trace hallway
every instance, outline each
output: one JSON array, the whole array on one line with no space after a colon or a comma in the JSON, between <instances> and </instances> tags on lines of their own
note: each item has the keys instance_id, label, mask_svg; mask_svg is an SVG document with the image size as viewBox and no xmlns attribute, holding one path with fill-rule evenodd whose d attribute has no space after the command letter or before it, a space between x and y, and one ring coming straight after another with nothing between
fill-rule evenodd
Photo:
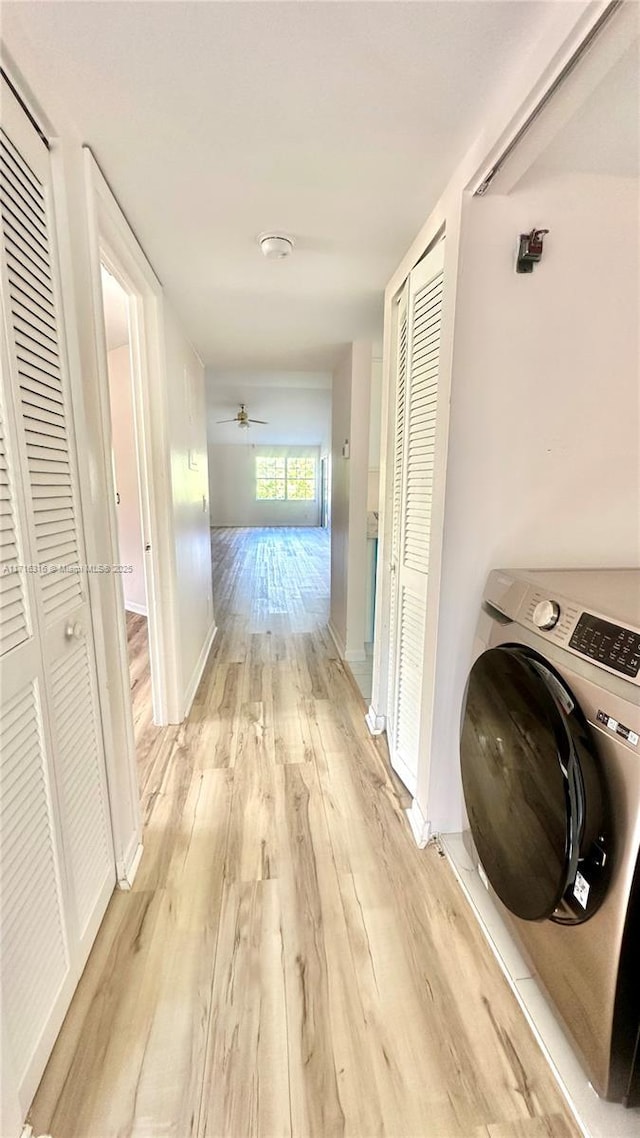
<instances>
[{"instance_id":1,"label":"hallway","mask_svg":"<svg viewBox=\"0 0 640 1138\"><path fill-rule=\"evenodd\" d=\"M31 1111L34 1133L61 1138L155 1138L161 1136L212 1138L338 1138L572 1138L576 1131L548 1068L445 862L434 847L417 850L402 811L406 798L387 772L384 743L368 736L362 703L327 637L329 541L325 530L212 530L217 639L187 723L145 734L144 778L145 852L133 891L115 893Z\"/></svg>"}]
</instances>

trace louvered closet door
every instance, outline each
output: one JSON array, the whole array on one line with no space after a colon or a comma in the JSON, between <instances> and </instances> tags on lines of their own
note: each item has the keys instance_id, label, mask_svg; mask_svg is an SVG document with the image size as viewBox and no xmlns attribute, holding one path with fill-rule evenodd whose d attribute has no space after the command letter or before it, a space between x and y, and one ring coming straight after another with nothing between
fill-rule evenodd
<instances>
[{"instance_id":1,"label":"louvered closet door","mask_svg":"<svg viewBox=\"0 0 640 1138\"><path fill-rule=\"evenodd\" d=\"M393 444L393 475L390 566L391 574L389 625L389 712L387 726L387 733L390 743L395 737L395 712L396 708L395 691L397 666L398 632L398 572L402 517L403 483L405 439L407 379L408 319L408 282L398 300L396 314L394 355L395 361L395 406Z\"/></svg>"},{"instance_id":2,"label":"louvered closet door","mask_svg":"<svg viewBox=\"0 0 640 1138\"><path fill-rule=\"evenodd\" d=\"M399 354L395 454L392 552L396 581L392 617L390 708L388 736L393 766L411 792L415 792L419 759L427 598L439 372L441 319L443 295L444 241L440 243L411 273L408 284L406 350L406 366L403 374L403 352L402 321L399 322Z\"/></svg>"},{"instance_id":3,"label":"louvered closet door","mask_svg":"<svg viewBox=\"0 0 640 1138\"><path fill-rule=\"evenodd\" d=\"M1 670L2 728L2 957L3 1015L23 1110L29 1105L111 893L115 876L99 715L86 573L79 571L85 562L79 508L74 429L65 371L51 207L48 151L3 80L0 185L2 225L2 314L5 339L2 385L2 511L3 561ZM35 571L12 571L22 563Z\"/></svg>"}]
</instances>

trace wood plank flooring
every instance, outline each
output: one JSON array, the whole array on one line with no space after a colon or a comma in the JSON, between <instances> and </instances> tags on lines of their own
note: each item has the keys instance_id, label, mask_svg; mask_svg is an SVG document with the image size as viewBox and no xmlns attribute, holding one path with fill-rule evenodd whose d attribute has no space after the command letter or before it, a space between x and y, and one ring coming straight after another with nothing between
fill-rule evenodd
<instances>
[{"instance_id":1,"label":"wood plank flooring","mask_svg":"<svg viewBox=\"0 0 640 1138\"><path fill-rule=\"evenodd\" d=\"M538 1047L445 862L434 847L419 852L407 828L399 785L390 777L384 743L367 735L361 701L328 640L328 540L321 530L213 530L215 598L219 632L191 713L182 726L157 730L150 721L142 634L134 701L145 817L145 852L133 892L115 894L29 1116L35 1132L58 1138L455 1138L574 1138L577 1132Z\"/></svg>"}]
</instances>

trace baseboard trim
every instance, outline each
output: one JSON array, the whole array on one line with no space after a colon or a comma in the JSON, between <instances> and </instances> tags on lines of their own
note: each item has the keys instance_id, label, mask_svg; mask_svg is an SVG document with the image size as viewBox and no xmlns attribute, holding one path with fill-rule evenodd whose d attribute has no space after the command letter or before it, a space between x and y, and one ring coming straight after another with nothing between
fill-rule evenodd
<instances>
[{"instance_id":1,"label":"baseboard trim","mask_svg":"<svg viewBox=\"0 0 640 1138\"><path fill-rule=\"evenodd\" d=\"M386 716L376 714L371 704L365 716L365 721L371 735L377 736L383 734L386 729Z\"/></svg>"},{"instance_id":2,"label":"baseboard trim","mask_svg":"<svg viewBox=\"0 0 640 1138\"><path fill-rule=\"evenodd\" d=\"M135 602L126 601L124 605L125 611L146 617L148 617L148 612L147 605L139 604Z\"/></svg>"},{"instance_id":3,"label":"baseboard trim","mask_svg":"<svg viewBox=\"0 0 640 1138\"><path fill-rule=\"evenodd\" d=\"M143 852L144 847L137 834L135 834L130 844L127 852L122 861L117 863L116 867L117 875L117 886L120 891L131 891L139 867Z\"/></svg>"},{"instance_id":4,"label":"baseboard trim","mask_svg":"<svg viewBox=\"0 0 640 1138\"><path fill-rule=\"evenodd\" d=\"M363 708L366 708L367 703L366 699L363 695L356 676L353 672L349 664L346 660L343 660L343 666L345 675L351 684L358 699L362 702Z\"/></svg>"},{"instance_id":5,"label":"baseboard trim","mask_svg":"<svg viewBox=\"0 0 640 1138\"><path fill-rule=\"evenodd\" d=\"M362 649L359 648L355 649L345 649L344 658L347 662L358 663L362 663L367 661L367 655L363 645Z\"/></svg>"},{"instance_id":6,"label":"baseboard trim","mask_svg":"<svg viewBox=\"0 0 640 1138\"><path fill-rule=\"evenodd\" d=\"M341 660L345 660L345 647L337 631L331 621L329 620L327 624L327 628L330 636Z\"/></svg>"},{"instance_id":7,"label":"baseboard trim","mask_svg":"<svg viewBox=\"0 0 640 1138\"><path fill-rule=\"evenodd\" d=\"M217 626L213 623L208 632L190 682L185 695L184 714L183 718L186 718L189 714L201 679L207 662L210 651L217 633Z\"/></svg>"},{"instance_id":8,"label":"baseboard trim","mask_svg":"<svg viewBox=\"0 0 640 1138\"><path fill-rule=\"evenodd\" d=\"M431 828L429 823L424 817L415 797L411 805L405 812L407 816L412 833L419 848L425 848L429 841Z\"/></svg>"},{"instance_id":9,"label":"baseboard trim","mask_svg":"<svg viewBox=\"0 0 640 1138\"><path fill-rule=\"evenodd\" d=\"M417 789L417 779L415 774L397 754L393 755L390 749L390 759L392 767L410 794L414 797Z\"/></svg>"},{"instance_id":10,"label":"baseboard trim","mask_svg":"<svg viewBox=\"0 0 640 1138\"><path fill-rule=\"evenodd\" d=\"M327 626L330 636L337 650L341 660L353 663L362 663L367 661L367 656L365 648L347 648L332 622L329 619Z\"/></svg>"}]
</instances>

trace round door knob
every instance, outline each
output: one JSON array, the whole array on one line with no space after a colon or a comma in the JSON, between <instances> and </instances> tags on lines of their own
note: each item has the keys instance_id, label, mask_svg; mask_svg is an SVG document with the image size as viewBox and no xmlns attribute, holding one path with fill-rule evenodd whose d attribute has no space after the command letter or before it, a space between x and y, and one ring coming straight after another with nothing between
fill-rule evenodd
<instances>
[{"instance_id":1,"label":"round door knob","mask_svg":"<svg viewBox=\"0 0 640 1138\"><path fill-rule=\"evenodd\" d=\"M539 629L551 629L557 624L560 614L560 607L556 601L545 600L539 602L536 606L533 613L533 622Z\"/></svg>"},{"instance_id":2,"label":"round door knob","mask_svg":"<svg viewBox=\"0 0 640 1138\"><path fill-rule=\"evenodd\" d=\"M83 636L83 630L82 625L78 622L69 622L65 629L65 638L68 640L80 640Z\"/></svg>"}]
</instances>

